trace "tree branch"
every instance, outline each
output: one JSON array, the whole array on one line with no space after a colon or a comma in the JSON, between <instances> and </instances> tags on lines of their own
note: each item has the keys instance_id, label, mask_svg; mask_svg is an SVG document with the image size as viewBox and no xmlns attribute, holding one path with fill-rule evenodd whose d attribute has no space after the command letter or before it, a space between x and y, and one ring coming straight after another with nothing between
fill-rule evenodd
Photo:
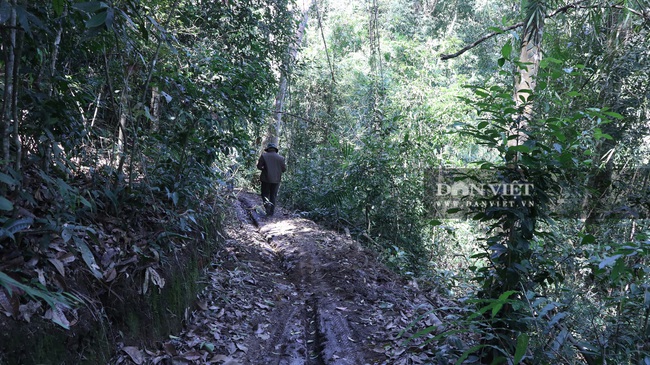
<instances>
[{"instance_id":1,"label":"tree branch","mask_svg":"<svg viewBox=\"0 0 650 365\"><path fill-rule=\"evenodd\" d=\"M499 31L496 31L483 36L474 42L464 47L460 50L452 54L441 54L441 60L445 60L457 57L461 55L467 51L477 46L487 40L495 36L503 33L510 30L515 29L524 25L523 21L505 28L503 28Z\"/></svg>"},{"instance_id":2,"label":"tree branch","mask_svg":"<svg viewBox=\"0 0 650 365\"><path fill-rule=\"evenodd\" d=\"M520 22L507 27L502 28L498 31L493 32L485 35L474 42L464 47L460 50L454 53L450 54L441 54L440 59L442 60L446 60L460 56L462 54L495 36L503 33L507 31L515 29L523 26L525 22ZM545 16L545 18L550 18L555 16L561 13L565 13L570 9L578 8L579 4L588 1L586 0L580 0L573 3L569 4L557 9L550 13Z\"/></svg>"}]
</instances>

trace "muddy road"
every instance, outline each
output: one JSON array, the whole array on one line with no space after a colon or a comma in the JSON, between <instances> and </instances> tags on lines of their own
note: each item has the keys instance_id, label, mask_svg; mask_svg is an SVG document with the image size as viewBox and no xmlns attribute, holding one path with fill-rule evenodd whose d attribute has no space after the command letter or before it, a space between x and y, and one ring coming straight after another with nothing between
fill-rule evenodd
<instances>
[{"instance_id":1,"label":"muddy road","mask_svg":"<svg viewBox=\"0 0 650 365\"><path fill-rule=\"evenodd\" d=\"M115 363L158 364L298 365L434 364L435 350L416 346L427 338L404 344L406 337L399 333L417 318L422 317L413 330L435 325L443 329L443 324L431 311L440 304L437 298L427 297L415 285L400 278L381 264L373 254L345 235L324 229L313 222L280 209L271 218L263 215L258 195L239 193L227 225L227 242L214 258L211 270L205 274L206 288L198 298L195 310L186 313L186 330L153 348L124 345Z\"/></svg>"}]
</instances>

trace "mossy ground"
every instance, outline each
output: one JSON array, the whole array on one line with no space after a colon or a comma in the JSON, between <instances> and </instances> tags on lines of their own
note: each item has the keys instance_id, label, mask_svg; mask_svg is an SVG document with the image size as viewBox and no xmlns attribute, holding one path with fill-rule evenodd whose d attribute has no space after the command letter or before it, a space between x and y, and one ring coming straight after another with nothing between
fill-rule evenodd
<instances>
[{"instance_id":1,"label":"mossy ground","mask_svg":"<svg viewBox=\"0 0 650 365\"><path fill-rule=\"evenodd\" d=\"M142 280L123 281L115 290L119 290L119 299L115 296L107 296L102 303L102 313L94 313L98 309L88 306L79 308L79 321L69 330L65 330L41 318L34 318L31 323L19 322L4 318L0 319L0 325L3 329L0 335L0 365L57 364L107 364L112 356L118 342L136 345L144 345L149 344L181 329L186 309L192 306L197 293L201 290L200 278L204 267L218 243L203 243L197 246L185 249L181 255L176 254L174 260L164 265L165 271L164 276L166 283L162 289L151 285L147 294L143 295L138 292L142 284Z\"/></svg>"}]
</instances>

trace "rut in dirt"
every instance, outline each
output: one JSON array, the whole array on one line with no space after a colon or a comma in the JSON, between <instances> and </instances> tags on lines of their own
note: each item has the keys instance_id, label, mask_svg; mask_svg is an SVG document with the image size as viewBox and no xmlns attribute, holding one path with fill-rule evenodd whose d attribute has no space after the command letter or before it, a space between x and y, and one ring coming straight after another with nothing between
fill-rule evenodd
<instances>
[{"instance_id":1,"label":"rut in dirt","mask_svg":"<svg viewBox=\"0 0 650 365\"><path fill-rule=\"evenodd\" d=\"M349 318L349 312L352 308L348 291L351 278L355 273L351 263L347 258L357 256L360 248L354 241L334 240L330 237L324 238L319 227L307 220L284 215L279 217L267 217L258 213L256 196L241 194L238 201L251 215L260 233L275 249L289 280L298 290L293 302L294 308L283 329L282 322L269 342L259 344L259 352L263 358L245 358L251 364L297 364L317 365L328 364L355 365L375 362L379 359L375 353L368 353L366 327L354 328ZM325 264L322 260L323 255L331 255ZM294 338L296 333L301 333L302 340Z\"/></svg>"},{"instance_id":2,"label":"rut in dirt","mask_svg":"<svg viewBox=\"0 0 650 365\"><path fill-rule=\"evenodd\" d=\"M274 217L267 217L263 212L259 196L241 191L232 202L233 211L226 229L226 244L213 259L212 270L206 273L206 288L199 297L195 310L187 315L186 329L153 349L125 346L116 363L263 365L372 365L432 364L435 357L434 349L416 346L426 340L426 336L405 345L403 329L419 318L414 330L429 326L444 327L432 310L437 306L442 306L441 299L420 290L382 265L374 254L346 235L322 228L314 222L279 208Z\"/></svg>"}]
</instances>

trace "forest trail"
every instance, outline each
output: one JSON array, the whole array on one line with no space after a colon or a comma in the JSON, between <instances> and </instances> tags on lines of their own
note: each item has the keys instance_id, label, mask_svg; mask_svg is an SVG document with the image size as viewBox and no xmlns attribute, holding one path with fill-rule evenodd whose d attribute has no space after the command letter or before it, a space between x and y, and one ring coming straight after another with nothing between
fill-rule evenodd
<instances>
[{"instance_id":1,"label":"forest trail","mask_svg":"<svg viewBox=\"0 0 650 365\"><path fill-rule=\"evenodd\" d=\"M116 358L116 364L155 364L306 365L421 364L430 363L435 354L416 346L422 339L409 343L411 347L402 347L406 338L399 333L415 319L424 314L413 330L433 325L443 326L435 314L428 314L438 303L439 298L429 298L419 291L416 284L404 281L377 261L376 257L347 236L322 228L313 222L281 209L271 218L263 215L258 195L242 192L233 203L233 214L228 218L226 243L215 256L211 268L205 278L206 286L194 311L186 313L186 330L152 349L124 345Z\"/></svg>"}]
</instances>

